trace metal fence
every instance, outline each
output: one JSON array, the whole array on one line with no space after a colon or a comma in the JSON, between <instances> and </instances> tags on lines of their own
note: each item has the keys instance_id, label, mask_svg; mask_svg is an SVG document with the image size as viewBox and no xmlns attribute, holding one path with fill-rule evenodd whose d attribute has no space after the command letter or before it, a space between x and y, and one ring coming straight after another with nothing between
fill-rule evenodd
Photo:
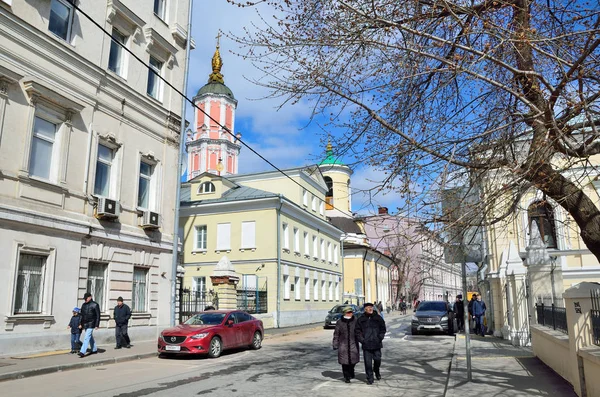
<instances>
[{"instance_id":1,"label":"metal fence","mask_svg":"<svg viewBox=\"0 0 600 397\"><path fill-rule=\"evenodd\" d=\"M237 287L237 306L239 310L243 310L250 314L265 313L268 311L267 299L268 295L267 290L267 281L266 277L259 277L255 275L242 275L240 282Z\"/></svg>"},{"instance_id":2,"label":"metal fence","mask_svg":"<svg viewBox=\"0 0 600 397\"><path fill-rule=\"evenodd\" d=\"M218 309L218 299L216 295L204 290L200 291L194 291L187 289L180 289L179 312L179 322L182 323L197 313L205 310L206 306L213 306Z\"/></svg>"},{"instance_id":3,"label":"metal fence","mask_svg":"<svg viewBox=\"0 0 600 397\"><path fill-rule=\"evenodd\" d=\"M545 305L543 304L536 304L537 318L537 323L544 326L549 327L562 332L568 335L566 312L565 308L558 307L553 304L549 306Z\"/></svg>"},{"instance_id":4,"label":"metal fence","mask_svg":"<svg viewBox=\"0 0 600 397\"><path fill-rule=\"evenodd\" d=\"M595 291L591 291L591 306L592 308L590 312L591 317L592 329L593 343L596 345L600 345L600 289Z\"/></svg>"}]
</instances>

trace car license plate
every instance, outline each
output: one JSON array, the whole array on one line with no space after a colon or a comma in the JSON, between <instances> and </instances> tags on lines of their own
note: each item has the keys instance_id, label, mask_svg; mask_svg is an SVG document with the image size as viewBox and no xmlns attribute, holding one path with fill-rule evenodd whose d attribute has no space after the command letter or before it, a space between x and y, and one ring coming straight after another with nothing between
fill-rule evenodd
<instances>
[{"instance_id":1,"label":"car license plate","mask_svg":"<svg viewBox=\"0 0 600 397\"><path fill-rule=\"evenodd\" d=\"M336 321L331 321L331 324L335 324L338 322Z\"/></svg>"},{"instance_id":2,"label":"car license plate","mask_svg":"<svg viewBox=\"0 0 600 397\"><path fill-rule=\"evenodd\" d=\"M434 329L437 327L433 325L425 325L424 328L427 329Z\"/></svg>"},{"instance_id":3,"label":"car license plate","mask_svg":"<svg viewBox=\"0 0 600 397\"><path fill-rule=\"evenodd\" d=\"M180 351L180 346L174 345L167 345L166 348L167 351Z\"/></svg>"}]
</instances>

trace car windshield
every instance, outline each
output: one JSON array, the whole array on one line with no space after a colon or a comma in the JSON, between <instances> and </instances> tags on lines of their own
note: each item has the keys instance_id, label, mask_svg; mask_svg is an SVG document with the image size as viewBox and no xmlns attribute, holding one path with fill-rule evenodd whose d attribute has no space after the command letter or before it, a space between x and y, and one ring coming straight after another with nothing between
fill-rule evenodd
<instances>
[{"instance_id":1,"label":"car windshield","mask_svg":"<svg viewBox=\"0 0 600 397\"><path fill-rule=\"evenodd\" d=\"M349 307L353 308L352 307L347 305L341 305L343 306L338 306L334 307L331 311L333 313L342 313L344 308Z\"/></svg>"},{"instance_id":2,"label":"car windshield","mask_svg":"<svg viewBox=\"0 0 600 397\"><path fill-rule=\"evenodd\" d=\"M445 311L447 310L447 306L445 302L423 302L419 304L417 311Z\"/></svg>"},{"instance_id":3,"label":"car windshield","mask_svg":"<svg viewBox=\"0 0 600 397\"><path fill-rule=\"evenodd\" d=\"M192 325L216 325L221 324L226 314L224 313L202 313L194 315L183 324Z\"/></svg>"}]
</instances>

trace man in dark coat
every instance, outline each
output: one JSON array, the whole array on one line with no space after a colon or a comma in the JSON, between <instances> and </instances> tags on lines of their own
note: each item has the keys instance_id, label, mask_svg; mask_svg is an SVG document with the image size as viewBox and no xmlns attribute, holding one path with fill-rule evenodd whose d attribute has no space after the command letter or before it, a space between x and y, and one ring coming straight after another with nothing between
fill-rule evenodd
<instances>
[{"instance_id":1,"label":"man in dark coat","mask_svg":"<svg viewBox=\"0 0 600 397\"><path fill-rule=\"evenodd\" d=\"M80 309L82 318L80 322L85 333L84 339L79 354L78 352L79 357L84 357L87 351L88 343L92 349L91 354L97 354L97 346L93 337L93 333L94 329L98 329L100 321L100 310L98 304L92 300L92 295L88 291L84 295L84 303Z\"/></svg>"},{"instance_id":2,"label":"man in dark coat","mask_svg":"<svg viewBox=\"0 0 600 397\"><path fill-rule=\"evenodd\" d=\"M464 303L462 299L462 295L457 295L456 300L454 305L454 309L455 317L457 321L457 326L459 331L463 331L464 329Z\"/></svg>"},{"instance_id":3,"label":"man in dark coat","mask_svg":"<svg viewBox=\"0 0 600 397\"><path fill-rule=\"evenodd\" d=\"M131 311L127 304L123 304L123 299L120 295L117 299L117 305L114 309L114 319L116 324L115 327L116 345L115 349L119 349L122 347L131 348L130 339L127 332L128 322L131 316Z\"/></svg>"},{"instance_id":4,"label":"man in dark coat","mask_svg":"<svg viewBox=\"0 0 600 397\"><path fill-rule=\"evenodd\" d=\"M358 340L356 338L356 325L357 321L353 314L352 307L347 307L343 309L343 316L337 321L333 336L333 349L338 351L338 363L342 365L343 376L346 383L350 383L350 379L355 377L355 366L360 360Z\"/></svg>"},{"instance_id":5,"label":"man in dark coat","mask_svg":"<svg viewBox=\"0 0 600 397\"><path fill-rule=\"evenodd\" d=\"M381 359L381 354L382 342L385 336L386 330L385 322L381 316L373 312L373 303L364 303L364 314L358 319L356 329L356 335L357 339L362 345L365 370L367 377L367 384L372 385L374 380L373 373L378 380L382 379L380 373Z\"/></svg>"}]
</instances>

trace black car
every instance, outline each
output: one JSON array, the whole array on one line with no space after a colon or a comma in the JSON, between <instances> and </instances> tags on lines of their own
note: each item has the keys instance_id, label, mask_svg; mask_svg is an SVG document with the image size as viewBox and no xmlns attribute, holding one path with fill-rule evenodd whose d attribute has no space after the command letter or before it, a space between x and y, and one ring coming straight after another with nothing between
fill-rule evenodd
<instances>
[{"instance_id":1,"label":"black car","mask_svg":"<svg viewBox=\"0 0 600 397\"><path fill-rule=\"evenodd\" d=\"M332 308L328 313L325 319L324 326L325 330L327 328L334 327L337 322L343 315L343 309L347 307L351 307L354 313L358 312L357 306L353 304L345 304L341 305L337 305Z\"/></svg>"},{"instance_id":2,"label":"black car","mask_svg":"<svg viewBox=\"0 0 600 397\"><path fill-rule=\"evenodd\" d=\"M411 324L411 331L413 335L417 335L422 332L442 332L451 335L455 334L453 325L454 319L454 315L449 304L444 301L422 301L419 305L412 317Z\"/></svg>"}]
</instances>

